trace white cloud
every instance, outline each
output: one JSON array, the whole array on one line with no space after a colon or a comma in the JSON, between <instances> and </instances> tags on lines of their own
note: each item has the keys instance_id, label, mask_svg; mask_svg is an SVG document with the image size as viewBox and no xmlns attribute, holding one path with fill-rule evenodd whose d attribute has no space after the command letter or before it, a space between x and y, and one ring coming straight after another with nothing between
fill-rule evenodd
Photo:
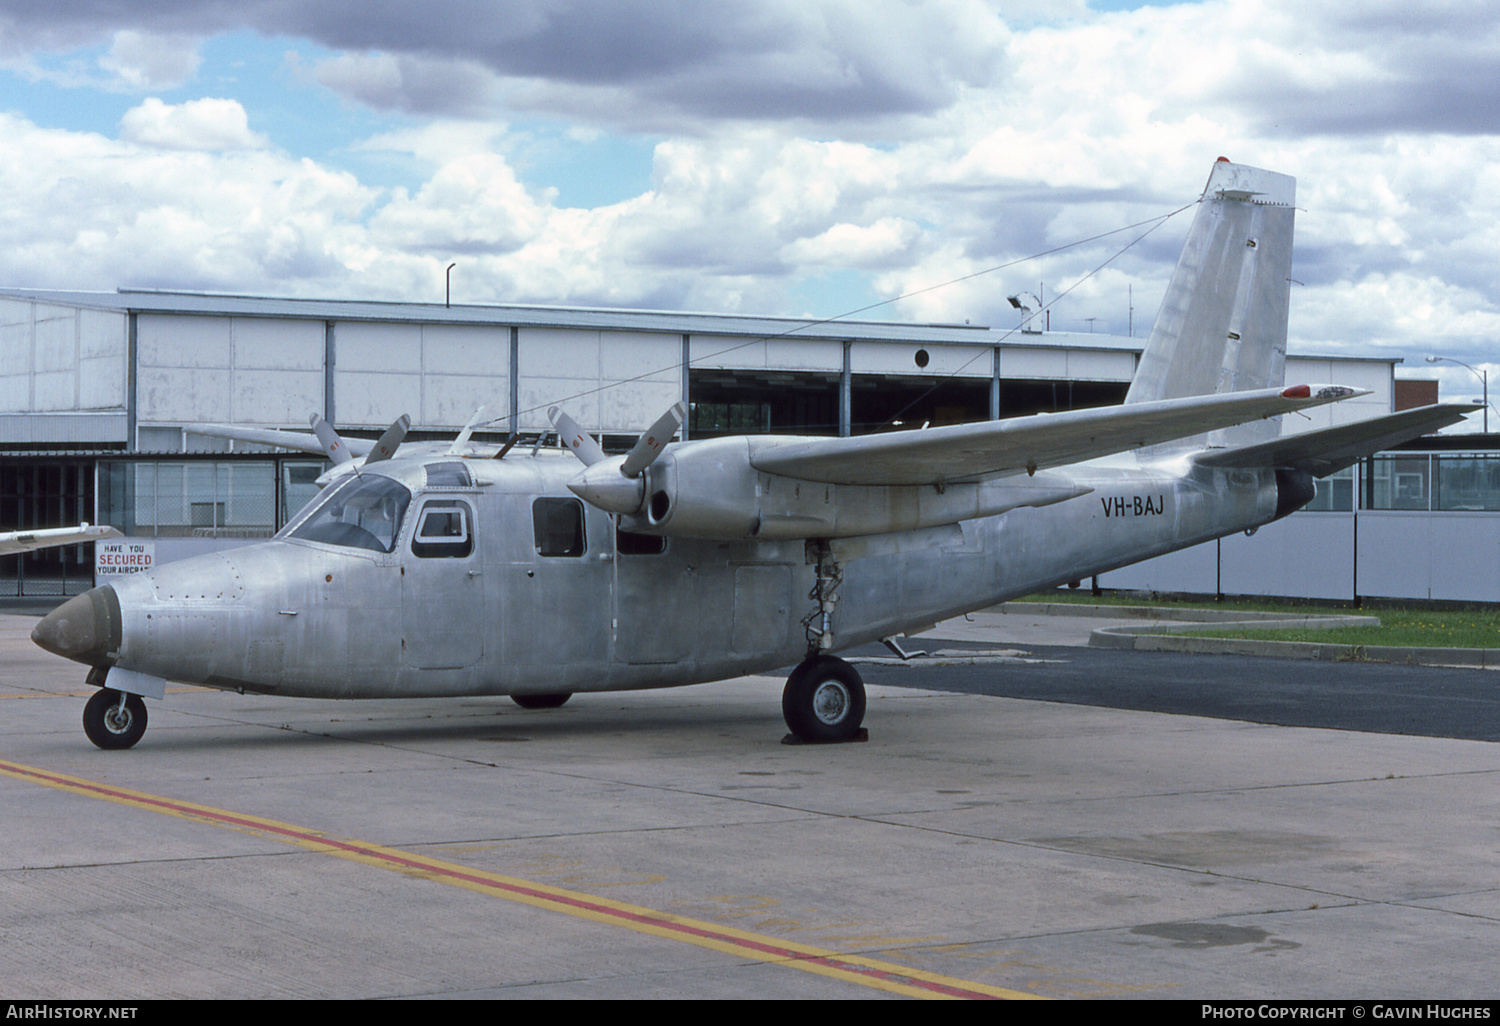
<instances>
[{"instance_id":1,"label":"white cloud","mask_svg":"<svg viewBox=\"0 0 1500 1026\"><path fill-rule=\"evenodd\" d=\"M264 149L268 144L263 136L250 130L248 116L243 106L234 99L206 98L172 106L153 96L126 112L121 121L121 139L143 146L163 149L217 151Z\"/></svg>"},{"instance_id":2,"label":"white cloud","mask_svg":"<svg viewBox=\"0 0 1500 1026\"><path fill-rule=\"evenodd\" d=\"M539 200L529 195L501 156L490 154L472 154L444 164L412 197L403 188L370 220L374 238L395 249L444 254L500 253L514 250L536 236L546 222L549 196Z\"/></svg>"},{"instance_id":3,"label":"white cloud","mask_svg":"<svg viewBox=\"0 0 1500 1026\"><path fill-rule=\"evenodd\" d=\"M334 169L338 152L302 161L270 148L250 127L249 93L177 103L145 100L121 121L121 140L21 126L0 160L16 213L0 217L20 244L0 262L9 281L137 283L395 298L440 297L443 266L458 258L454 289L465 298L799 313L814 293L806 284L849 271L890 297L1005 264L1008 268L883 309L880 316L1012 325L1006 293L1044 287L1051 298L1105 264L1132 236L1117 236L1041 258L1039 252L1192 203L1217 155L1297 175L1300 188L1292 347L1398 356L1438 343L1471 364L1492 355L1500 293L1500 128L1490 112L1500 106L1500 17L1478 6L1349 5L1331 0L1212 0L1096 16L1082 4L812 0L761 0L725 10L672 0L583 6L552 0L448 6L436 14L398 5L368 11L330 2L214 4L177 0L170 13L95 29L110 55L84 62L97 89L99 67L141 88L190 76L191 40L231 26L313 40L336 51L301 77L358 102L349 124L369 124L370 111L399 112L367 129L358 155L403 154L406 189L383 190ZM608 192L627 199L587 210L556 207L567 183L530 178L523 114L572 139L650 128L657 144L650 178ZM1137 335L1146 331L1187 226L1186 212L1069 293L1054 310L1053 326L1123 331L1133 299ZM0 50L23 52L0 30Z\"/></svg>"},{"instance_id":4,"label":"white cloud","mask_svg":"<svg viewBox=\"0 0 1500 1026\"><path fill-rule=\"evenodd\" d=\"M782 248L781 255L790 264L802 270L822 268L879 268L910 251L921 230L913 221L900 218L886 217L866 226L840 222L816 236L797 239Z\"/></svg>"},{"instance_id":5,"label":"white cloud","mask_svg":"<svg viewBox=\"0 0 1500 1026\"><path fill-rule=\"evenodd\" d=\"M67 288L106 289L129 285L311 294L347 289L350 276L348 254L358 251L364 232L357 219L377 195L346 175L300 160L262 151L222 153L146 148L93 134L44 129L12 115L0 115L0 133L12 144L0 149L0 179L8 198L0 219L8 243L0 253L0 279L8 283Z\"/></svg>"}]
</instances>

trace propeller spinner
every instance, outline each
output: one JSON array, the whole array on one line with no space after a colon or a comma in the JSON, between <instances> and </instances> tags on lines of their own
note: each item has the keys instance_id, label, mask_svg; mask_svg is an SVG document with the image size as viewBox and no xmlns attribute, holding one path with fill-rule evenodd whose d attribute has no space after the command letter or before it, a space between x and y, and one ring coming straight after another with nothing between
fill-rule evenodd
<instances>
[{"instance_id":1,"label":"propeller spinner","mask_svg":"<svg viewBox=\"0 0 1500 1026\"><path fill-rule=\"evenodd\" d=\"M622 457L607 457L596 441L579 427L573 419L556 407L549 409L549 417L561 437L584 465L586 469L567 485L578 496L593 505L608 512L629 515L640 513L645 505L645 485L644 472L659 455L681 425L686 413L684 404L676 403L641 435L628 454Z\"/></svg>"}]
</instances>

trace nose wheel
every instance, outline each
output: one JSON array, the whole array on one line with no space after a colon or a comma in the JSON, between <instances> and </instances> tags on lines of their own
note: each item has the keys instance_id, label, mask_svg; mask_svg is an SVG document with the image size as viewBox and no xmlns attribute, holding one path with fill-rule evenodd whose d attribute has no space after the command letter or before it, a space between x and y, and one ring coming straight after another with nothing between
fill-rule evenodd
<instances>
[{"instance_id":1,"label":"nose wheel","mask_svg":"<svg viewBox=\"0 0 1500 1026\"><path fill-rule=\"evenodd\" d=\"M101 688L86 704L82 719L85 733L91 742L101 749L114 750L131 748L142 737L147 725L147 713L143 700L137 695Z\"/></svg>"},{"instance_id":2,"label":"nose wheel","mask_svg":"<svg viewBox=\"0 0 1500 1026\"><path fill-rule=\"evenodd\" d=\"M813 656L797 666L788 678L783 695L783 714L788 727L796 737L804 741L823 742L852 740L862 734L861 726L866 707L865 689L858 672L847 662L832 656Z\"/></svg>"}]
</instances>

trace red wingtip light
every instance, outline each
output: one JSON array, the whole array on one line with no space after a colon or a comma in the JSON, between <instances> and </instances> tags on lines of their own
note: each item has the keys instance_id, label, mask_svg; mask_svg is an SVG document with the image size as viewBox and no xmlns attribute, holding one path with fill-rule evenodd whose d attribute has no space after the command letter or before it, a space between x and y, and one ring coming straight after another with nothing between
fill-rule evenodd
<instances>
[{"instance_id":1,"label":"red wingtip light","mask_svg":"<svg viewBox=\"0 0 1500 1026\"><path fill-rule=\"evenodd\" d=\"M1306 399L1311 397L1311 391L1310 386L1306 384L1285 388L1281 394L1283 398L1294 399Z\"/></svg>"},{"instance_id":2,"label":"red wingtip light","mask_svg":"<svg viewBox=\"0 0 1500 1026\"><path fill-rule=\"evenodd\" d=\"M1230 162L1226 156L1220 156L1216 162Z\"/></svg>"}]
</instances>

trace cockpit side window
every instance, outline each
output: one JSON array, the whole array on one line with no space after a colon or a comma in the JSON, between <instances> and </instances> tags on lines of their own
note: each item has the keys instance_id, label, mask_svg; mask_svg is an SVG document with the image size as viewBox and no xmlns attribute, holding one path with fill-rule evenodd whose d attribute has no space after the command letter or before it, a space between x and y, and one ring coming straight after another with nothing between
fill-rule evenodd
<instances>
[{"instance_id":1,"label":"cockpit side window","mask_svg":"<svg viewBox=\"0 0 1500 1026\"><path fill-rule=\"evenodd\" d=\"M425 558L463 558L471 555L474 549L473 526L473 513L467 502L454 499L427 500L421 507L412 541L413 555Z\"/></svg>"},{"instance_id":2,"label":"cockpit side window","mask_svg":"<svg viewBox=\"0 0 1500 1026\"><path fill-rule=\"evenodd\" d=\"M534 535L536 552L543 556L556 556L579 557L585 553L583 506L579 499L543 497L536 499L533 505Z\"/></svg>"},{"instance_id":3,"label":"cockpit side window","mask_svg":"<svg viewBox=\"0 0 1500 1026\"><path fill-rule=\"evenodd\" d=\"M406 487L393 479L378 475L361 474L340 485L319 508L291 533L291 537L330 544L387 553L392 551L412 495Z\"/></svg>"}]
</instances>

